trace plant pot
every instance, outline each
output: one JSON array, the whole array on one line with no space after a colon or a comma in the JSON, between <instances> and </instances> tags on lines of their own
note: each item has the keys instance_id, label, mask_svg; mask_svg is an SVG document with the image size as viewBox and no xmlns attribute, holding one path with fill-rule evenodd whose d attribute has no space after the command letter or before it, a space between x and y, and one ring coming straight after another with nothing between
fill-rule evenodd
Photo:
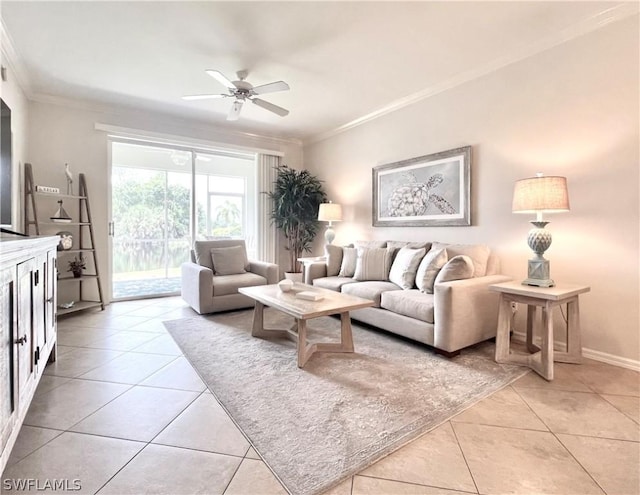
<instances>
[{"instance_id":1,"label":"plant pot","mask_svg":"<svg viewBox=\"0 0 640 495\"><path fill-rule=\"evenodd\" d=\"M302 283L303 281L303 273L293 272L286 272L284 273L285 279L287 279L292 281L295 283Z\"/></svg>"},{"instance_id":2,"label":"plant pot","mask_svg":"<svg viewBox=\"0 0 640 495\"><path fill-rule=\"evenodd\" d=\"M82 274L82 271L73 271L72 274L73 272L73 277L76 278L80 278Z\"/></svg>"}]
</instances>

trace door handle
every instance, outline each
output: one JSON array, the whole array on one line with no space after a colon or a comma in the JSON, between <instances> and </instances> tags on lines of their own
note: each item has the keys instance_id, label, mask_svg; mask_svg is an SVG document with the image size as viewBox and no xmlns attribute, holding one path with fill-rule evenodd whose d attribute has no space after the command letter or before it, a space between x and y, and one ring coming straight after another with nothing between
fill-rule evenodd
<instances>
[{"instance_id":1,"label":"door handle","mask_svg":"<svg viewBox=\"0 0 640 495\"><path fill-rule=\"evenodd\" d=\"M15 340L15 344L21 345L21 346L25 344L27 341L27 336L26 334L19 338L20 339Z\"/></svg>"},{"instance_id":2,"label":"door handle","mask_svg":"<svg viewBox=\"0 0 640 495\"><path fill-rule=\"evenodd\" d=\"M108 235L113 237L115 235L115 231L114 222L109 222L108 225Z\"/></svg>"}]
</instances>

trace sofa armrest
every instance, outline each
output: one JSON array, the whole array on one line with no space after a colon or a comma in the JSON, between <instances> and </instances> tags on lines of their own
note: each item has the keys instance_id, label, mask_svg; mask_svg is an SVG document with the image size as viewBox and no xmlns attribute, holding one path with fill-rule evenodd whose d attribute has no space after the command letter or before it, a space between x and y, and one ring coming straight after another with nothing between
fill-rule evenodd
<instances>
[{"instance_id":1,"label":"sofa armrest","mask_svg":"<svg viewBox=\"0 0 640 495\"><path fill-rule=\"evenodd\" d=\"M259 275L267 279L267 285L277 284L279 277L279 268L277 264L260 261L250 260L249 272Z\"/></svg>"},{"instance_id":2,"label":"sofa armrest","mask_svg":"<svg viewBox=\"0 0 640 495\"><path fill-rule=\"evenodd\" d=\"M434 347L449 352L453 352L468 346L488 339L496 335L499 294L489 290L489 285L510 281L510 277L502 275L491 275L436 284L434 288Z\"/></svg>"},{"instance_id":3,"label":"sofa armrest","mask_svg":"<svg viewBox=\"0 0 640 495\"><path fill-rule=\"evenodd\" d=\"M317 278L327 277L327 267L326 262L314 262L312 263L304 263L304 274L303 279L305 284L313 285L313 280Z\"/></svg>"},{"instance_id":4,"label":"sofa armrest","mask_svg":"<svg viewBox=\"0 0 640 495\"><path fill-rule=\"evenodd\" d=\"M201 314L207 312L207 307L210 306L213 295L213 270L191 262L186 262L181 265L181 296L194 310Z\"/></svg>"}]
</instances>

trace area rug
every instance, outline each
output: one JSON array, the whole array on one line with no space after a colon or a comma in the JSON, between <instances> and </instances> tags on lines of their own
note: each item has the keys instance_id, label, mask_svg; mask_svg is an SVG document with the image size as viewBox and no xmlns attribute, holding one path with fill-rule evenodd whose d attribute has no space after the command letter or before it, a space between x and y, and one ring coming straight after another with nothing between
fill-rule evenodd
<instances>
[{"instance_id":1,"label":"area rug","mask_svg":"<svg viewBox=\"0 0 640 495\"><path fill-rule=\"evenodd\" d=\"M321 493L420 435L430 430L526 373L523 367L496 364L493 359L494 345L487 342L465 350L457 357L450 359L435 355L428 347L353 323L353 334L356 353L350 354L315 354L302 370L297 367L295 342L283 339L261 339L251 337L252 310L164 322L167 328L188 359L220 402L286 488L294 495L312 495ZM340 323L338 318L324 317L309 321L309 340L339 341ZM288 328L294 319L268 307L265 312L265 327L270 328Z\"/></svg>"}]
</instances>

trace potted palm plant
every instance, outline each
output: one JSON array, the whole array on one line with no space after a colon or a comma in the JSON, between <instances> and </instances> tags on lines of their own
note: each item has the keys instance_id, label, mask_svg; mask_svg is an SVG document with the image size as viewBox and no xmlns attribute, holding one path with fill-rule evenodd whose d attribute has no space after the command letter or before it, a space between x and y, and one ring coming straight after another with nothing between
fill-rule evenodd
<instances>
[{"instance_id":1,"label":"potted palm plant","mask_svg":"<svg viewBox=\"0 0 640 495\"><path fill-rule=\"evenodd\" d=\"M287 272L301 274L301 264L297 261L301 256L303 252L310 252L313 241L318 231L319 225L317 218L320 204L326 202L327 197L320 180L305 170L296 170L284 165L277 166L278 175L274 183L273 192L267 193L273 201L271 215L272 221L282 233L286 240L286 249L289 254L289 268Z\"/></svg>"}]
</instances>

